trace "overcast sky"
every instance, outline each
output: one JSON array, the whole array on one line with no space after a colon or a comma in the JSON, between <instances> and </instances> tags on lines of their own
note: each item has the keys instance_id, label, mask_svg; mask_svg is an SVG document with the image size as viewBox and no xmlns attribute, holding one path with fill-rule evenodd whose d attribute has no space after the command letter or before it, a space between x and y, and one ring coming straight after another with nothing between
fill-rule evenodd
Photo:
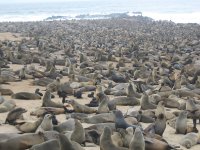
<instances>
[{"instance_id":1,"label":"overcast sky","mask_svg":"<svg viewBox=\"0 0 200 150\"><path fill-rule=\"evenodd\" d=\"M7 3L38 3L41 2L39 3L43 2L41 3L48 2L60 2L75 1L95 1L93 0L0 0L0 4Z\"/></svg>"}]
</instances>

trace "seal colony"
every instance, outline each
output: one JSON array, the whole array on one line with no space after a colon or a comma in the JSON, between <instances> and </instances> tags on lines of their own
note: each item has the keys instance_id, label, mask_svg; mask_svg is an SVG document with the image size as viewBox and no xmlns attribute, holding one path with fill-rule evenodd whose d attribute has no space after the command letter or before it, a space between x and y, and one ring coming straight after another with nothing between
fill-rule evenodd
<instances>
[{"instance_id":1,"label":"seal colony","mask_svg":"<svg viewBox=\"0 0 200 150\"><path fill-rule=\"evenodd\" d=\"M42 149L71 150L126 150L158 150L185 149L200 150L200 138L199 133L200 127L200 44L200 24L178 24L166 21L155 21L150 18L139 16L132 17L121 17L109 19L89 20L26 22L8 22L0 23L0 33L18 34L20 40L7 39L0 41L0 150L9 150Z\"/></svg>"}]
</instances>

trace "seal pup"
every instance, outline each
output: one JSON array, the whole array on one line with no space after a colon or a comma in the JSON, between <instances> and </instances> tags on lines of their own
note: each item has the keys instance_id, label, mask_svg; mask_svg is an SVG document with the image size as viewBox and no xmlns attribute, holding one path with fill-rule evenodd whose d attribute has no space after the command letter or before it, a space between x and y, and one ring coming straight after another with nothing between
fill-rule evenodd
<instances>
[{"instance_id":1,"label":"seal pup","mask_svg":"<svg viewBox=\"0 0 200 150\"><path fill-rule=\"evenodd\" d=\"M93 113L97 112L97 110L84 105L80 104L74 100L66 100L67 103L71 105L72 105L73 108L75 112L84 113Z\"/></svg>"},{"instance_id":2,"label":"seal pup","mask_svg":"<svg viewBox=\"0 0 200 150\"><path fill-rule=\"evenodd\" d=\"M35 91L35 94L37 94L42 97L43 95L40 91L40 89L38 87Z\"/></svg>"},{"instance_id":3,"label":"seal pup","mask_svg":"<svg viewBox=\"0 0 200 150\"><path fill-rule=\"evenodd\" d=\"M64 133L66 131L73 131L75 127L75 119L71 118L69 118L69 119L63 122L58 124L59 125L55 125L53 126L53 130L54 130L60 133Z\"/></svg>"},{"instance_id":4,"label":"seal pup","mask_svg":"<svg viewBox=\"0 0 200 150\"><path fill-rule=\"evenodd\" d=\"M145 143L144 139L143 134L139 128L136 128L134 134L134 136L133 136L129 145L129 150L145 150Z\"/></svg>"},{"instance_id":5,"label":"seal pup","mask_svg":"<svg viewBox=\"0 0 200 150\"><path fill-rule=\"evenodd\" d=\"M35 145L30 148L30 150L61 150L60 144L58 140L54 139L50 140L44 142L40 144Z\"/></svg>"},{"instance_id":6,"label":"seal pup","mask_svg":"<svg viewBox=\"0 0 200 150\"><path fill-rule=\"evenodd\" d=\"M129 150L126 148L120 147L116 147L113 143L111 137L111 133L112 135L111 130L109 127L105 127L103 132L100 137L100 149L103 150Z\"/></svg>"},{"instance_id":7,"label":"seal pup","mask_svg":"<svg viewBox=\"0 0 200 150\"><path fill-rule=\"evenodd\" d=\"M149 96L144 92L141 98L141 104L140 102L141 108L139 109L143 110L152 109L156 109L157 106L149 101Z\"/></svg>"},{"instance_id":8,"label":"seal pup","mask_svg":"<svg viewBox=\"0 0 200 150\"><path fill-rule=\"evenodd\" d=\"M76 142L80 144L83 144L85 147L85 131L81 123L76 119L75 120L75 127L71 135L71 140Z\"/></svg>"},{"instance_id":9,"label":"seal pup","mask_svg":"<svg viewBox=\"0 0 200 150\"><path fill-rule=\"evenodd\" d=\"M8 113L7 117L6 118L5 123L12 124L10 125L15 125L16 123L14 122L18 119L19 119L23 118L22 114L23 116L23 113L27 112L27 110L23 108L19 107L21 108L16 108Z\"/></svg>"},{"instance_id":10,"label":"seal pup","mask_svg":"<svg viewBox=\"0 0 200 150\"><path fill-rule=\"evenodd\" d=\"M200 144L200 141L198 133L186 133L188 134L184 135L185 136L181 139L179 143L181 143L179 144L187 148L188 149L189 149L193 146L197 144Z\"/></svg>"},{"instance_id":11,"label":"seal pup","mask_svg":"<svg viewBox=\"0 0 200 150\"><path fill-rule=\"evenodd\" d=\"M50 114L46 114L43 119L41 123L38 128L37 127L36 133L48 131L52 131L53 130L52 115Z\"/></svg>"},{"instance_id":12,"label":"seal pup","mask_svg":"<svg viewBox=\"0 0 200 150\"><path fill-rule=\"evenodd\" d=\"M53 107L62 108L65 106L62 104L53 102L51 99L51 91L47 89L44 95L42 101L43 99L42 107Z\"/></svg>"},{"instance_id":13,"label":"seal pup","mask_svg":"<svg viewBox=\"0 0 200 150\"><path fill-rule=\"evenodd\" d=\"M177 119L176 120L175 126L176 132L176 134L186 134L187 132L187 111L184 111L180 112L180 113Z\"/></svg>"}]
</instances>

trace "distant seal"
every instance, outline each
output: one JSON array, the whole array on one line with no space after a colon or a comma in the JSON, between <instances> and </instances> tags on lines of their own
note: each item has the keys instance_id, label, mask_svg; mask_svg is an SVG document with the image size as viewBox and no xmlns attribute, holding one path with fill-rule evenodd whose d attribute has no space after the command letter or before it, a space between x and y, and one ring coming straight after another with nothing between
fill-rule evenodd
<instances>
[{"instance_id":1,"label":"distant seal","mask_svg":"<svg viewBox=\"0 0 200 150\"><path fill-rule=\"evenodd\" d=\"M84 129L87 130L94 130L98 131L98 132L100 135L103 131L105 127L109 127L112 131L115 131L116 130L115 125L115 123L97 123L99 124L95 124L90 126Z\"/></svg>"},{"instance_id":2,"label":"distant seal","mask_svg":"<svg viewBox=\"0 0 200 150\"><path fill-rule=\"evenodd\" d=\"M16 93L11 96L12 98L16 99L29 100L34 100L41 99L41 98L38 94L26 92L18 92L20 93Z\"/></svg>"},{"instance_id":3,"label":"distant seal","mask_svg":"<svg viewBox=\"0 0 200 150\"><path fill-rule=\"evenodd\" d=\"M193 146L199 143L200 142L198 133L188 133L185 135L184 136L180 141L179 143L181 143L179 144L187 148L188 149L189 149Z\"/></svg>"},{"instance_id":4,"label":"distant seal","mask_svg":"<svg viewBox=\"0 0 200 150\"><path fill-rule=\"evenodd\" d=\"M30 150L61 150L60 144L58 140L54 139L53 140L49 140L44 142L40 144L35 145L30 148Z\"/></svg>"},{"instance_id":5,"label":"distant seal","mask_svg":"<svg viewBox=\"0 0 200 150\"><path fill-rule=\"evenodd\" d=\"M9 111L13 109L14 107L15 109L16 104L14 100L5 100L4 102L0 104L0 113L8 112Z\"/></svg>"},{"instance_id":6,"label":"distant seal","mask_svg":"<svg viewBox=\"0 0 200 150\"><path fill-rule=\"evenodd\" d=\"M35 80L31 83L34 85L42 86L46 86L54 81L52 80L54 79L52 79L45 77L46 78L41 78L37 80Z\"/></svg>"},{"instance_id":7,"label":"distant seal","mask_svg":"<svg viewBox=\"0 0 200 150\"><path fill-rule=\"evenodd\" d=\"M36 133L40 132L51 131L53 130L52 117L52 115L50 114L46 114L43 119L41 124L39 126L36 131Z\"/></svg>"},{"instance_id":8,"label":"distant seal","mask_svg":"<svg viewBox=\"0 0 200 150\"><path fill-rule=\"evenodd\" d=\"M84 105L79 104L79 103L74 100L67 100L66 102L70 104L70 106L71 104L75 112L84 113L95 113L97 110Z\"/></svg>"},{"instance_id":9,"label":"distant seal","mask_svg":"<svg viewBox=\"0 0 200 150\"><path fill-rule=\"evenodd\" d=\"M155 105L149 101L149 97L145 92L141 98L141 109L143 110L152 109L156 109L156 105Z\"/></svg>"},{"instance_id":10,"label":"distant seal","mask_svg":"<svg viewBox=\"0 0 200 150\"><path fill-rule=\"evenodd\" d=\"M136 128L134 134L133 138L131 140L129 147L129 149L134 150L145 150L145 143L144 139L143 134L139 128Z\"/></svg>"},{"instance_id":11,"label":"distant seal","mask_svg":"<svg viewBox=\"0 0 200 150\"><path fill-rule=\"evenodd\" d=\"M179 115L177 119L176 120L175 126L176 132L176 134L186 134L187 132L187 111L182 111Z\"/></svg>"},{"instance_id":12,"label":"distant seal","mask_svg":"<svg viewBox=\"0 0 200 150\"><path fill-rule=\"evenodd\" d=\"M75 120L75 127L73 131L71 136L71 140L77 142L77 143L85 145L85 131L81 123L76 119Z\"/></svg>"},{"instance_id":13,"label":"distant seal","mask_svg":"<svg viewBox=\"0 0 200 150\"><path fill-rule=\"evenodd\" d=\"M51 99L51 91L47 89L42 99L43 100L42 107L53 107L62 108L65 106L62 104L53 102Z\"/></svg>"},{"instance_id":14,"label":"distant seal","mask_svg":"<svg viewBox=\"0 0 200 150\"><path fill-rule=\"evenodd\" d=\"M21 118L23 113L27 112L27 110L24 110L26 109L19 107L21 108L16 108L8 113L7 117L6 118L5 123L7 123L13 125L14 125L16 120Z\"/></svg>"},{"instance_id":15,"label":"distant seal","mask_svg":"<svg viewBox=\"0 0 200 150\"><path fill-rule=\"evenodd\" d=\"M115 146L119 147L123 147L123 143L121 134L117 132L114 132L111 136L112 141Z\"/></svg>"},{"instance_id":16,"label":"distant seal","mask_svg":"<svg viewBox=\"0 0 200 150\"><path fill-rule=\"evenodd\" d=\"M126 148L120 147L116 147L113 143L111 137L111 129L109 127L105 127L103 132L100 137L100 149L103 150L129 150Z\"/></svg>"}]
</instances>

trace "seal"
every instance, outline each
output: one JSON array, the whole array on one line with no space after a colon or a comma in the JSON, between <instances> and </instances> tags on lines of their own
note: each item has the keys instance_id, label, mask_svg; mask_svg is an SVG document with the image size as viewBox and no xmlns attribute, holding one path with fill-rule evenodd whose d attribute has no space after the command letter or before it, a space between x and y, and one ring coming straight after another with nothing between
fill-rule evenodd
<instances>
[{"instance_id":1,"label":"seal","mask_svg":"<svg viewBox=\"0 0 200 150\"><path fill-rule=\"evenodd\" d=\"M156 119L155 123L149 125L144 131L145 132L156 134L160 135L161 136L162 136L166 128L166 118L164 114L162 113L160 113Z\"/></svg>"},{"instance_id":2,"label":"seal","mask_svg":"<svg viewBox=\"0 0 200 150\"><path fill-rule=\"evenodd\" d=\"M176 134L186 134L187 132L187 111L184 111L180 112L180 113L177 119L176 120L175 126L176 132Z\"/></svg>"},{"instance_id":3,"label":"seal","mask_svg":"<svg viewBox=\"0 0 200 150\"><path fill-rule=\"evenodd\" d=\"M179 144L187 148L188 149L189 149L193 146L200 143L199 138L199 137L198 133L188 133L185 135L184 136L180 141L179 143L181 143Z\"/></svg>"},{"instance_id":4,"label":"seal","mask_svg":"<svg viewBox=\"0 0 200 150\"><path fill-rule=\"evenodd\" d=\"M81 123L76 119L75 120L75 127L73 131L71 136L71 140L76 142L80 144L83 144L85 147L85 131Z\"/></svg>"},{"instance_id":5,"label":"seal","mask_svg":"<svg viewBox=\"0 0 200 150\"><path fill-rule=\"evenodd\" d=\"M17 123L16 128L19 130L24 133L31 133L32 132L33 134L41 123L43 119L41 116L37 121L33 122L25 122Z\"/></svg>"},{"instance_id":6,"label":"seal","mask_svg":"<svg viewBox=\"0 0 200 150\"><path fill-rule=\"evenodd\" d=\"M50 114L46 114L43 119L41 124L39 126L36 131L36 133L42 132L49 131L53 130L52 115Z\"/></svg>"},{"instance_id":7,"label":"seal","mask_svg":"<svg viewBox=\"0 0 200 150\"><path fill-rule=\"evenodd\" d=\"M74 130L75 126L75 119L71 118L69 119L68 120L57 125L54 125L53 128L54 130L60 133L64 133L66 131L70 131Z\"/></svg>"},{"instance_id":8,"label":"seal","mask_svg":"<svg viewBox=\"0 0 200 150\"><path fill-rule=\"evenodd\" d=\"M22 150L31 148L33 145L40 144L44 142L45 142L43 134L37 133L28 133L24 134L14 137L10 139L6 140L0 142L0 149L3 150Z\"/></svg>"},{"instance_id":9,"label":"seal","mask_svg":"<svg viewBox=\"0 0 200 150\"><path fill-rule=\"evenodd\" d=\"M127 123L124 119L122 112L118 110L114 111L113 112L115 116L115 127L116 129L121 128L125 129L129 127L133 127L134 129L138 126L134 125L131 125Z\"/></svg>"},{"instance_id":10,"label":"seal","mask_svg":"<svg viewBox=\"0 0 200 150\"><path fill-rule=\"evenodd\" d=\"M134 136L133 136L129 145L129 149L134 150L145 150L145 143L143 135L140 129L138 128L136 128L134 134Z\"/></svg>"},{"instance_id":11,"label":"seal","mask_svg":"<svg viewBox=\"0 0 200 150\"><path fill-rule=\"evenodd\" d=\"M92 116L85 117L81 119L81 122L95 124L99 123L114 122L115 120L114 114L112 113L103 113L99 114Z\"/></svg>"},{"instance_id":12,"label":"seal","mask_svg":"<svg viewBox=\"0 0 200 150\"><path fill-rule=\"evenodd\" d=\"M144 92L144 93L141 98L141 110L153 109L157 109L155 108L158 107L149 101L149 96Z\"/></svg>"},{"instance_id":13,"label":"seal","mask_svg":"<svg viewBox=\"0 0 200 150\"><path fill-rule=\"evenodd\" d=\"M98 108L97 113L108 113L109 112L108 101L104 99L104 100L101 101Z\"/></svg>"},{"instance_id":14,"label":"seal","mask_svg":"<svg viewBox=\"0 0 200 150\"><path fill-rule=\"evenodd\" d=\"M43 99L42 107L51 107L62 108L65 106L62 104L56 103L51 100L51 91L47 89L44 95L42 101Z\"/></svg>"},{"instance_id":15,"label":"seal","mask_svg":"<svg viewBox=\"0 0 200 150\"><path fill-rule=\"evenodd\" d=\"M26 92L18 92L20 93L16 93L10 96L15 99L30 100L34 100L41 99L41 95L40 97L38 94Z\"/></svg>"},{"instance_id":16,"label":"seal","mask_svg":"<svg viewBox=\"0 0 200 150\"><path fill-rule=\"evenodd\" d=\"M87 114L92 113L98 112L97 111L97 110L84 105L79 104L79 103L74 100L66 100L66 102L70 104L70 106L71 104L75 112L82 113L89 113Z\"/></svg>"},{"instance_id":17,"label":"seal","mask_svg":"<svg viewBox=\"0 0 200 150\"><path fill-rule=\"evenodd\" d=\"M100 149L103 150L128 150L127 148L119 147L115 146L112 141L111 136L111 129L109 127L105 127L103 132L100 137Z\"/></svg>"},{"instance_id":18,"label":"seal","mask_svg":"<svg viewBox=\"0 0 200 150\"><path fill-rule=\"evenodd\" d=\"M56 77L56 80L51 83L48 84L46 88L46 89L51 91L52 92L58 91L60 84L60 77Z\"/></svg>"},{"instance_id":19,"label":"seal","mask_svg":"<svg viewBox=\"0 0 200 150\"><path fill-rule=\"evenodd\" d=\"M46 112L51 113L52 113L56 115L60 114L64 114L65 112L65 107L61 108L51 107L41 107L37 108L33 111L30 112L30 116L31 115L39 117L43 116L43 114L48 113Z\"/></svg>"},{"instance_id":20,"label":"seal","mask_svg":"<svg viewBox=\"0 0 200 150\"><path fill-rule=\"evenodd\" d=\"M7 117L6 118L5 123L12 124L10 125L15 125L16 123L15 122L16 120L21 118L22 116L23 118L22 114L28 111L26 110L25 109L20 107L21 108L16 108L8 113Z\"/></svg>"},{"instance_id":21,"label":"seal","mask_svg":"<svg viewBox=\"0 0 200 150\"><path fill-rule=\"evenodd\" d=\"M16 104L14 100L5 100L5 102L4 100L2 104L0 104L0 113L8 112L9 111L13 109L14 107L15 109Z\"/></svg>"},{"instance_id":22,"label":"seal","mask_svg":"<svg viewBox=\"0 0 200 150\"><path fill-rule=\"evenodd\" d=\"M35 145L30 148L30 150L61 150L60 144L58 140L54 139L52 140L51 140L44 142L40 144Z\"/></svg>"}]
</instances>

